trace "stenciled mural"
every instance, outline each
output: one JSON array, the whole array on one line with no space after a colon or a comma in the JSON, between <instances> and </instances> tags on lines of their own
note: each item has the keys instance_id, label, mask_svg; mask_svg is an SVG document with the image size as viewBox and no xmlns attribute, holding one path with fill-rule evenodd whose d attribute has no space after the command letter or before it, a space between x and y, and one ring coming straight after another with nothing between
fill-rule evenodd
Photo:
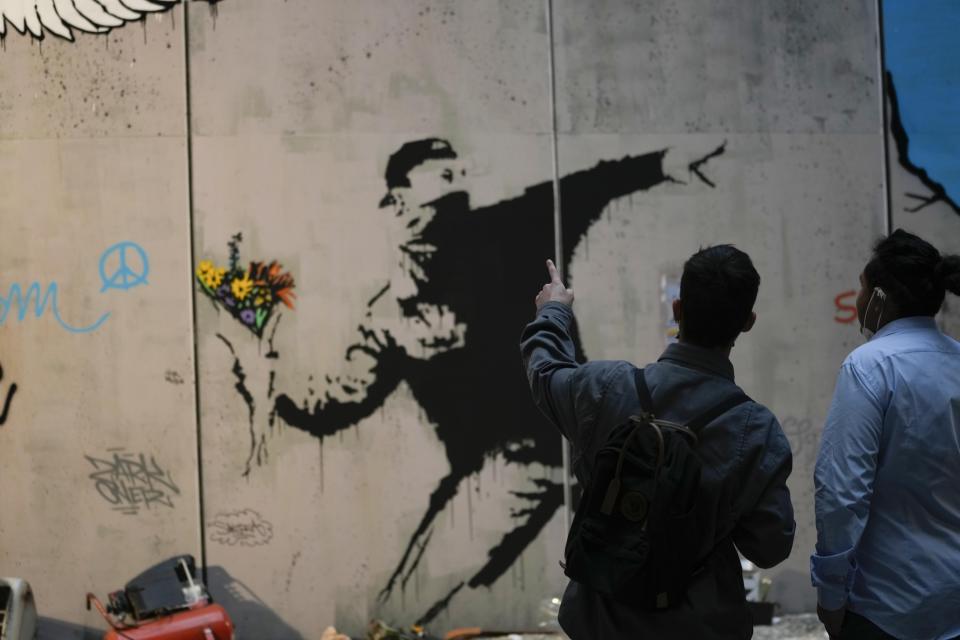
<instances>
[{"instance_id":1,"label":"stenciled mural","mask_svg":"<svg viewBox=\"0 0 960 640\"><path fill-rule=\"evenodd\" d=\"M815 449L821 376L798 376L785 396L777 385L808 365L769 355L787 331L825 333L801 314L811 297L835 302L824 323L853 324L851 282L820 284L847 263L819 264L828 241L855 245L864 226L879 229L870 208L880 183L878 155L874 14L855 1L797 11L711 12L707 3L614 3L599 13L581 3L422 1L402 3L290 0L218 4L219 0L0 0L0 51L12 90L3 93L5 169L9 176L0 319L7 341L0 356L0 434L7 452L3 511L16 520L1 560L48 548L28 566L46 613L78 625L86 620L79 592L107 589L158 554L193 553L206 564L208 582L246 637L313 638L329 623L354 633L375 616L397 625L421 622L434 633L461 625L535 626L539 603L562 586L562 438L532 404L517 344L546 276L545 258L558 258L568 284L583 288L579 357L648 357L648 347L677 337L669 306L678 286L677 257L713 239L742 243L765 269L768 320L738 352L751 356L743 377L776 403L799 454ZM926 219L957 201L955 177L921 151L932 147L911 104L914 71L899 69L888 52L903 166L914 169L908 215ZM803 557L774 580L809 587ZM783 590L772 593L788 611L807 597ZM554 234L556 194L561 205L560 256ZM629 282L636 267L650 274L650 283ZM146 37L151 22L164 25L162 37Z\"/></svg>"},{"instance_id":2,"label":"stenciled mural","mask_svg":"<svg viewBox=\"0 0 960 640\"><path fill-rule=\"evenodd\" d=\"M267 395L260 401L249 388L247 371L264 366L241 362L232 342L218 334L234 356L235 387L249 407L251 447L243 475L267 461L267 435L278 419L321 440L355 426L378 410L401 383L406 383L444 447L450 471L437 479L428 504L378 596L383 603L410 580L429 547L436 520L461 489L462 482L498 455L509 464L561 467L561 451L559 435L533 405L519 359L517 340L533 310L532 301L545 276L544 258L554 254L552 181L529 186L521 195L484 207L472 208L464 169L451 143L440 137L407 142L388 158L385 176L386 191L377 204L388 221L401 233L394 258L399 267L367 305L365 319L343 356L342 371L330 371L308 398L274 390L275 372L271 361ZM563 211L563 268L566 273L575 248L613 200L667 183L701 182L712 187L708 163L726 152L724 144L686 162L687 175L670 175L664 168L666 149L610 160L560 178L559 188ZM294 280L274 263L266 272L276 272L281 280L257 280L264 267L255 262L244 272L237 267L239 234L231 242L230 267L218 267L206 260L196 270L203 293L249 328L253 339L269 338L262 358L278 360L271 339L277 325L265 330L277 301L288 303ZM530 490L515 491L514 526L477 561L472 573L421 613L417 623L431 622L463 588L489 587L510 569L562 505L562 484L531 474ZM258 414L255 407L266 400L269 409ZM247 302L262 298L264 307Z\"/></svg>"},{"instance_id":3,"label":"stenciled mural","mask_svg":"<svg viewBox=\"0 0 960 640\"><path fill-rule=\"evenodd\" d=\"M294 277L277 262L250 262L245 268L240 265L240 244L243 238L241 233L236 233L228 243L229 257L227 266L219 266L211 260L201 260L195 271L196 280L200 289L219 311L224 311L260 340L269 324L272 328L268 335L269 350L263 356L269 361L275 361L279 356L273 346L273 335L282 316L277 308L280 303L292 311L296 297ZM233 373L236 379L235 389L246 406L249 424L250 448L243 474L248 476L253 463L262 464L268 453L265 435L262 431L258 434L253 425L257 415L257 395L263 395L262 407L273 397L275 372L271 369L266 389L255 389L248 383L245 371L232 341L220 332L216 337L225 344L233 359ZM272 411L269 417L271 427L274 419Z\"/></svg>"}]
</instances>

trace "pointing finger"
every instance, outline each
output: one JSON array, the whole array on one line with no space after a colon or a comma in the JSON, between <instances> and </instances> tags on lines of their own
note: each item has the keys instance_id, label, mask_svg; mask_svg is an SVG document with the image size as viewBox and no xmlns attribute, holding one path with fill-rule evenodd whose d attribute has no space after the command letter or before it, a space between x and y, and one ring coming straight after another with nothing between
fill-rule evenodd
<instances>
[{"instance_id":1,"label":"pointing finger","mask_svg":"<svg viewBox=\"0 0 960 640\"><path fill-rule=\"evenodd\" d=\"M552 260L547 259L547 267L552 283L558 284L562 284L561 278L559 273Z\"/></svg>"}]
</instances>

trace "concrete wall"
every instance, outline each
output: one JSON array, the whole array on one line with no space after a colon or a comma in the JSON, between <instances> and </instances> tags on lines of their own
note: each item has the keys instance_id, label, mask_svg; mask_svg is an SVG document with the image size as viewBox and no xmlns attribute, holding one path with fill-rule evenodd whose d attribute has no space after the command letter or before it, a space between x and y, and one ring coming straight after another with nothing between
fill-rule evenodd
<instances>
[{"instance_id":1,"label":"concrete wall","mask_svg":"<svg viewBox=\"0 0 960 640\"><path fill-rule=\"evenodd\" d=\"M56 281L60 318L80 328L111 314L89 331L77 334L58 323L52 307L20 318L8 295L0 342L0 395L13 397L0 430L0 572L31 579L42 612L76 637L100 623L81 608L85 591L105 594L157 559L185 551L206 559L209 583L247 638L312 638L331 622L357 635L372 616L402 623L427 620L434 631L465 624L528 626L540 622L540 602L563 588L560 440L527 401L513 343L531 312L544 258L554 253L552 181L559 178L564 266L577 293L583 347L589 357L651 361L660 353L670 332L660 296L675 282L684 258L703 244L731 241L751 253L762 275L758 326L733 351L739 383L779 415L795 449L794 493L800 529L794 556L775 571L773 597L791 611L813 607L806 561L814 543L811 468L836 368L859 339L844 307L872 241L885 231L881 105L875 6L866 1L795 3L567 1L456 2L229 1L176 6L108 33L36 40L8 28L0 68L0 139L5 185L2 290ZM129 483L142 503L127 505L114 489ZM674 182L653 179L650 166L665 149L661 165ZM124 461L143 452L149 475Z\"/></svg>"},{"instance_id":2,"label":"concrete wall","mask_svg":"<svg viewBox=\"0 0 960 640\"><path fill-rule=\"evenodd\" d=\"M91 589L103 597L148 565L177 553L200 553L190 260L183 34L172 25L183 21L178 7L174 12L101 36L80 37L73 43L52 36L40 41L10 33L0 51L0 173L4 197L0 199L2 274L0 278L0 360L5 413L0 432L0 574L22 576L32 583L46 625L68 620L78 638L83 626L103 627L97 616L84 610L84 594ZM47 637L71 637L57 632L44 632Z\"/></svg>"},{"instance_id":3,"label":"concrete wall","mask_svg":"<svg viewBox=\"0 0 960 640\"><path fill-rule=\"evenodd\" d=\"M562 526L558 517L560 440L538 415L536 430L516 416L514 397L524 393L515 343L527 314L509 318L509 338L491 348L507 369L492 370L475 341L480 312L497 313L497 279L476 266L492 297L482 310L461 307L455 285L443 284L437 300L417 293L408 225L419 206L450 190L468 192L474 207L499 202L551 177L548 41L542 2L454 3L384 3L295 0L278 7L258 2L223 4L215 25L199 6L190 30L197 256L226 266L230 237L242 232L241 262L278 260L296 281L294 309L278 304L260 339L228 312L224 301L199 299L198 328L208 562L226 569L289 625L313 637L328 623L357 632L373 616L410 623L421 619L441 628L464 622L536 625L539 601L559 591ZM441 137L459 157L448 159L451 182L440 179L441 160L416 166L407 185L393 190L397 203L385 205L387 159L407 142ZM270 526L273 537L238 543L214 532L248 515ZM537 433L544 436L532 460L509 454ZM552 247L552 210L548 201L539 244ZM471 234L448 238L447 256L478 239ZM241 628L263 629L254 610ZM255 60L262 71L252 73L236 61ZM376 344L394 339L409 355ZM511 513L543 504L535 516ZM546 493L521 500L510 492ZM496 380L507 379L505 403ZM530 401L522 397L524 415L533 414ZM428 346L454 335L449 346ZM417 306L404 312L401 300Z\"/></svg>"},{"instance_id":4,"label":"concrete wall","mask_svg":"<svg viewBox=\"0 0 960 640\"><path fill-rule=\"evenodd\" d=\"M807 567L815 539L812 503L812 473L821 427L832 394L835 374L845 354L861 342L854 324L837 322L836 295L854 288L870 243L884 232L876 19L871 2L753 4L705 1L677 3L558 3L558 79L562 170L568 171L629 153L668 148L665 161L680 183L662 185L617 201L574 251L572 275L586 352L590 358L625 358L642 363L656 358L664 347L667 328L661 302L662 282L677 281L684 259L703 245L729 241L751 254L762 277L755 330L739 339L732 357L739 384L780 418L795 453L790 486L797 512L798 529L793 557L770 573L774 581L771 597L790 610L812 610L816 605ZM701 166L702 178L689 171L687 165L720 151Z\"/></svg>"}]
</instances>

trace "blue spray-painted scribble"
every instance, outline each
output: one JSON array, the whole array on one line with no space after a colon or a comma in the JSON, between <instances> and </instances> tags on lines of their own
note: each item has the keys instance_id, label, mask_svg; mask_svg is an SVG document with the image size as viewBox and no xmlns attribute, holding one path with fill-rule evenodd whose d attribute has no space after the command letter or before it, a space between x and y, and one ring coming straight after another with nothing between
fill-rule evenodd
<instances>
[{"instance_id":1,"label":"blue spray-painted scribble","mask_svg":"<svg viewBox=\"0 0 960 640\"><path fill-rule=\"evenodd\" d=\"M58 285L56 281L52 281L44 288L39 282L35 281L24 289L19 283L11 284L5 296L0 294L0 326L4 325L10 313L14 311L17 322L23 322L32 311L35 318L41 318L48 310L58 324L70 333L87 333L97 330L110 316L110 312L103 313L94 322L84 325L75 325L63 319L58 304ZM99 265L99 272L103 286L101 292L111 289L127 290L136 286L147 284L149 265L146 252L136 243L125 241L113 245L101 254ZM132 251L140 261L140 271L135 271L129 267L127 253ZM108 277L106 266L113 254L119 256L119 266Z\"/></svg>"},{"instance_id":2,"label":"blue spray-painted scribble","mask_svg":"<svg viewBox=\"0 0 960 640\"><path fill-rule=\"evenodd\" d=\"M902 163L925 173L934 191L942 188L942 199L955 208L960 201L960 166L956 151L960 146L960 66L956 63L960 52L960 42L956 35L960 30L960 4L953 0L886 0L881 4L883 11L886 67L896 85L896 93L904 138L902 148L909 140L909 158L899 158Z\"/></svg>"},{"instance_id":3,"label":"blue spray-painted scribble","mask_svg":"<svg viewBox=\"0 0 960 640\"><path fill-rule=\"evenodd\" d=\"M51 282L47 285L46 292L41 294L42 289L40 283L34 282L27 289L25 297L18 283L11 285L6 296L0 296L0 325L4 324L10 311L16 308L17 312L16 318L18 322L22 322L31 310L31 299L35 317L40 318L49 307L54 318L64 329L73 333L86 333L96 330L106 321L110 314L105 313L93 323L85 326L75 326L63 320L60 314L57 297L58 287L57 282Z\"/></svg>"},{"instance_id":4,"label":"blue spray-painted scribble","mask_svg":"<svg viewBox=\"0 0 960 640\"><path fill-rule=\"evenodd\" d=\"M149 273L149 263L146 253L142 247L133 242L126 241L115 244L104 251L100 258L99 267L100 278L103 283L102 292L111 289L127 290L147 283L147 277ZM117 256L118 264L112 274L108 276L106 272L108 261L115 255ZM128 260L128 253L133 253L139 262L139 271L130 268Z\"/></svg>"}]
</instances>

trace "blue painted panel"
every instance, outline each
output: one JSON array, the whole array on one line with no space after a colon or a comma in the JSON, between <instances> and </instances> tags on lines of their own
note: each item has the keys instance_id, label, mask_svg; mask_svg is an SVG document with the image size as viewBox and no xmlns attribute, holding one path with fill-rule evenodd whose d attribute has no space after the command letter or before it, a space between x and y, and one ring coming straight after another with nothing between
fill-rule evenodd
<instances>
[{"instance_id":1,"label":"blue painted panel","mask_svg":"<svg viewBox=\"0 0 960 640\"><path fill-rule=\"evenodd\" d=\"M895 87L900 121L909 144L907 157L900 157L900 163L909 162L916 170L925 171L930 182L943 187L947 201L956 209L960 195L960 75L960 3L955 0L886 0L882 3L883 11L886 65Z\"/></svg>"}]
</instances>

